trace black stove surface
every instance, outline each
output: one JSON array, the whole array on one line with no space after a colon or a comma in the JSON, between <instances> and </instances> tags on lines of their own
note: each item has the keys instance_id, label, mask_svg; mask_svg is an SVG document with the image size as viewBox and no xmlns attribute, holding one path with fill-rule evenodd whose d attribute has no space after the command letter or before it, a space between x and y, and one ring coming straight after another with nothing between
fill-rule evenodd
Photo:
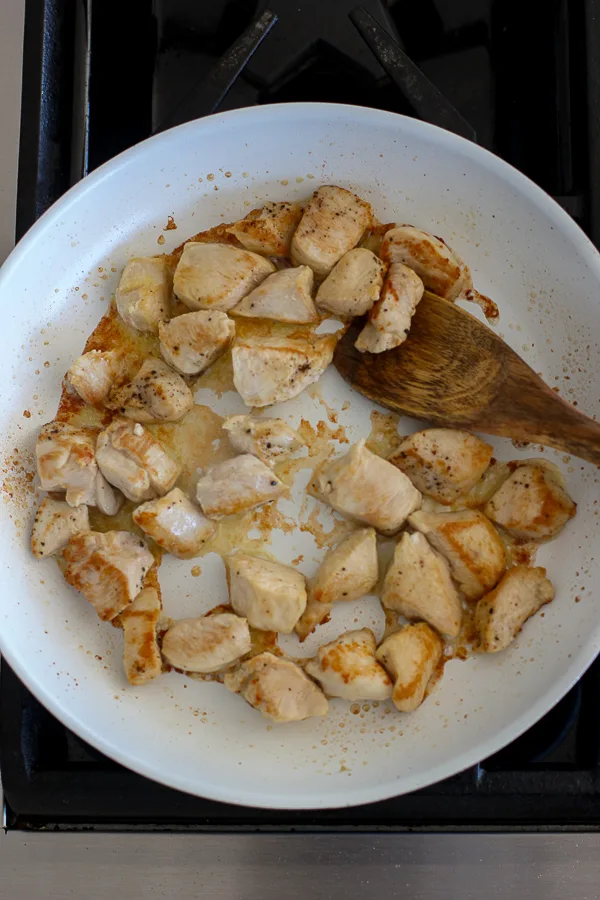
<instances>
[{"instance_id":1,"label":"black stove surface","mask_svg":"<svg viewBox=\"0 0 600 900\"><path fill-rule=\"evenodd\" d=\"M213 0L209 3L184 0L27 0L17 227L19 237L46 208L84 174L157 130L213 111L257 104L305 100L351 103L420 116L476 140L520 169L558 199L600 246L600 62L600 0L422 0L417 4L396 0ZM1 770L9 828L69 827L176 828L204 830L331 830L520 828L600 828L600 663L599 659L564 699L534 727L493 757L457 776L407 796L353 809L306 812L252 810L191 797L150 782L104 757L63 727L31 696L3 661L0 688Z\"/></svg>"}]
</instances>

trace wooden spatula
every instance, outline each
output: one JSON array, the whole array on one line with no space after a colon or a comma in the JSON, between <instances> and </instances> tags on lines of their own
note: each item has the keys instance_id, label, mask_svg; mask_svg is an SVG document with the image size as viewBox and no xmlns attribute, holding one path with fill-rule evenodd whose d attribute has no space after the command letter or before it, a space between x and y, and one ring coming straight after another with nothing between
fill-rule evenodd
<instances>
[{"instance_id":1,"label":"wooden spatula","mask_svg":"<svg viewBox=\"0 0 600 900\"><path fill-rule=\"evenodd\" d=\"M381 354L359 353L353 345L363 321L353 323L338 344L334 358L337 369L351 386L374 402L400 413L423 419L440 426L464 428L550 446L600 465L600 425L565 402L492 330L460 307L426 292L417 308L407 340L401 347Z\"/></svg>"}]
</instances>

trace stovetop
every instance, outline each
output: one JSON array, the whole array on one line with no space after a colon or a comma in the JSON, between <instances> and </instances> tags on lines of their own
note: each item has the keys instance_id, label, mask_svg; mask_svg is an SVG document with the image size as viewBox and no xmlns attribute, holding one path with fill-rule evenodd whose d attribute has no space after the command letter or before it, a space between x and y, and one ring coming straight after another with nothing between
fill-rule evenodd
<instances>
[{"instance_id":1,"label":"stovetop","mask_svg":"<svg viewBox=\"0 0 600 900\"><path fill-rule=\"evenodd\" d=\"M476 141L518 167L558 200L600 246L600 61L600 0L421 0L416 4L401 0L215 0L208 3L184 0L27 0L17 222L20 237L43 211L82 176L127 147L168 126L216 111L257 104L307 100L351 103L419 116ZM536 725L508 747L468 771L411 795L352 809L305 812L247 809L192 797L148 781L104 757L61 725L33 698L3 661L0 686L1 770L8 828L73 827L217 830L348 830L600 828L600 663L599 659L564 699Z\"/></svg>"}]
</instances>

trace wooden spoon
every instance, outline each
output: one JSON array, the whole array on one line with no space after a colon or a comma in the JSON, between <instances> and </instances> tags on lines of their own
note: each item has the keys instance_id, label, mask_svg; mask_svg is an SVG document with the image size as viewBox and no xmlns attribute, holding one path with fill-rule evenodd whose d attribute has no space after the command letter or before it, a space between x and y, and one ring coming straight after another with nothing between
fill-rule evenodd
<instances>
[{"instance_id":1,"label":"wooden spoon","mask_svg":"<svg viewBox=\"0 0 600 900\"><path fill-rule=\"evenodd\" d=\"M463 428L550 446L600 465L600 424L579 412L564 401L492 330L460 307L426 292L416 310L409 335L401 347L379 354L359 353L353 345L364 321L354 321L337 346L333 362L349 385L376 403L400 413L427 420L439 426Z\"/></svg>"}]
</instances>

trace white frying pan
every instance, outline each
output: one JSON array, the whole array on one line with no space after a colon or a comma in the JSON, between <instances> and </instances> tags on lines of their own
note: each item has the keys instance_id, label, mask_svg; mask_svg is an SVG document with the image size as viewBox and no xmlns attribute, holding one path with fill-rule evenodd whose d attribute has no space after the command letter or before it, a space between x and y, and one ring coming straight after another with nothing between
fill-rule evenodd
<instances>
[{"instance_id":1,"label":"white frying pan","mask_svg":"<svg viewBox=\"0 0 600 900\"><path fill-rule=\"evenodd\" d=\"M33 227L5 264L0 279L2 318L2 389L0 397L0 456L2 461L0 649L21 679L49 710L96 748L142 774L188 792L224 801L265 807L310 808L359 804L407 792L450 775L493 753L529 727L558 701L586 669L600 649L600 620L594 586L600 578L597 471L595 467L545 451L564 471L579 511L560 538L541 549L537 561L546 566L558 592L554 602L526 625L517 642L504 654L451 661L438 688L415 714L402 716L384 703L353 712L343 701L333 701L327 719L274 727L221 685L192 681L173 672L138 690L127 686L121 667L121 632L101 623L87 601L64 583L54 561L36 562L27 548L35 498L26 480L38 427L53 418L64 373L107 306L127 257L167 251L191 235L221 221L234 221L265 201L307 197L319 184L334 183L353 189L372 203L382 221L409 222L440 235L470 263L477 289L495 298L501 310L499 332L550 383L589 414L600 413L598 390L600 315L600 259L596 250L564 211L530 181L496 157L454 135L414 120L375 110L333 105L300 104L253 108L215 116L168 131L124 153L76 186ZM203 574L192 577L192 563L166 558L160 571L165 610L172 617L199 614L227 598L221 559L214 555L199 560ZM321 397L336 410L351 442L369 433L372 404L353 393L332 368L320 382ZM367 624L380 631L381 615L376 598L341 609L308 643L308 653L343 629ZM271 551L284 563L302 555L301 571L312 575L322 555L309 533L274 534ZM315 423L326 415L318 396L305 394L273 411L295 425L302 415ZM223 415L244 410L238 396L203 391L197 399ZM517 451L508 440L493 440L498 459L540 455L538 448ZM165 245L156 244L171 214L178 229L165 231ZM282 646L303 656L299 648L290 637ZM287 502L286 514L297 515L300 503ZM401 431L415 430L416 422L402 421Z\"/></svg>"}]
</instances>

